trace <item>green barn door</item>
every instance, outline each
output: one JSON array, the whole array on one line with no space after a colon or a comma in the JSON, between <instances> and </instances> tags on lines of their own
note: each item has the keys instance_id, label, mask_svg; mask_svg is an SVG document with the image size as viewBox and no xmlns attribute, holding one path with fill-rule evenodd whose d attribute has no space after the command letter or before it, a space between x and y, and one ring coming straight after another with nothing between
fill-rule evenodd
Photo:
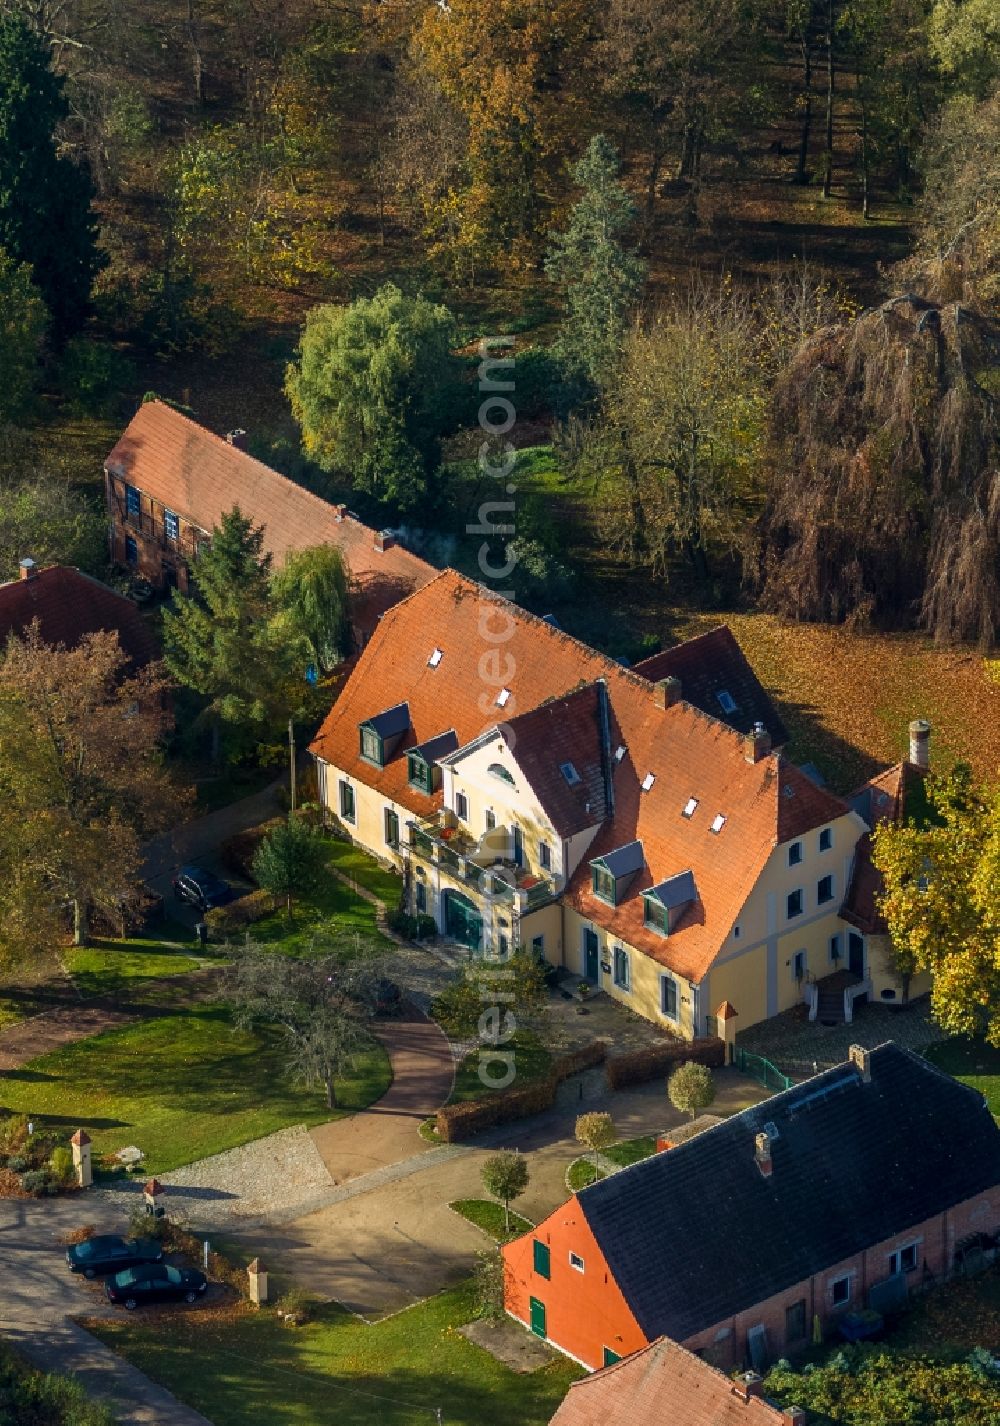
<instances>
[{"instance_id":1,"label":"green barn door","mask_svg":"<svg viewBox=\"0 0 1000 1426\"><path fill-rule=\"evenodd\" d=\"M546 1326L546 1310L543 1303L533 1297L529 1299L530 1311L530 1328L532 1333L544 1339L547 1335Z\"/></svg>"}]
</instances>

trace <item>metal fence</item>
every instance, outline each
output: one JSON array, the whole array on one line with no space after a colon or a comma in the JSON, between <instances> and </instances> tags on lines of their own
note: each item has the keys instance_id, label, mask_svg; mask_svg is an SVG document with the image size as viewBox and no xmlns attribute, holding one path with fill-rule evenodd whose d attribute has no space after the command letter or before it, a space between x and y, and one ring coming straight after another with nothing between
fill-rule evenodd
<instances>
[{"instance_id":1,"label":"metal fence","mask_svg":"<svg viewBox=\"0 0 1000 1426\"><path fill-rule=\"evenodd\" d=\"M761 1082L765 1088L776 1092L790 1088L794 1080L782 1072L770 1061L766 1058L736 1047L734 1061L736 1068Z\"/></svg>"}]
</instances>

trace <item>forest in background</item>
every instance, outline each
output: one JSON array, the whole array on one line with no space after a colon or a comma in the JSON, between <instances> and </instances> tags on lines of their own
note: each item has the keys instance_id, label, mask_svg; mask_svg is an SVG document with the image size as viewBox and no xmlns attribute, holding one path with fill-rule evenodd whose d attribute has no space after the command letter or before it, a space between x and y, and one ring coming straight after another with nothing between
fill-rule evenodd
<instances>
[{"instance_id":1,"label":"forest in background","mask_svg":"<svg viewBox=\"0 0 1000 1426\"><path fill-rule=\"evenodd\" d=\"M939 644L992 648L1000 628L1000 468L996 423L1000 230L1000 25L991 0L684 0L668 8L652 0L478 1L372 5L240 0L4 0L0 12L29 26L64 83L51 125L62 170L90 177L97 256L87 311L60 313L58 295L24 328L36 357L20 404L7 400L0 544L5 576L27 548L103 571L99 522L77 500L98 488L102 458L145 391L159 391L217 430L247 427L254 453L376 523L392 525L429 557L473 570L478 543L462 535L486 488L475 461L477 340L515 333L519 494L515 529L518 598L629 659L722 611L738 611L769 633L761 658L770 664L784 617L831 623L838 632L921 630ZM384 460L363 473L343 432L315 442L286 394L286 369L328 303L339 313L384 300L386 285L444 315L449 352L420 431L391 429ZM402 376L393 397L413 405Z\"/></svg>"}]
</instances>

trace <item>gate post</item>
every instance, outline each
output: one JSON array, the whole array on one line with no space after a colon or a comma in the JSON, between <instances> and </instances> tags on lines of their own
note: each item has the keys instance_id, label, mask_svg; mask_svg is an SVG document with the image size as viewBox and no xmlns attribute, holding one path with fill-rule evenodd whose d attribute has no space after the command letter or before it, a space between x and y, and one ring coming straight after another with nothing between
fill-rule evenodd
<instances>
[{"instance_id":1,"label":"gate post","mask_svg":"<svg viewBox=\"0 0 1000 1426\"><path fill-rule=\"evenodd\" d=\"M725 1045L725 1062L728 1066L734 1063L736 1054L735 1038L736 1034L735 1020L739 1014L729 1000L723 1000L716 1013L716 1018L719 1034Z\"/></svg>"}]
</instances>

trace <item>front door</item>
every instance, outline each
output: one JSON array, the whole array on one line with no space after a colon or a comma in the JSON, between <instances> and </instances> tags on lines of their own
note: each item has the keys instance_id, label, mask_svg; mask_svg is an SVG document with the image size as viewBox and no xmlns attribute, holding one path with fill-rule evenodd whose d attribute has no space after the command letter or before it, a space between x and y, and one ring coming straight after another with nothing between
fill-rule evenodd
<instances>
[{"instance_id":1,"label":"front door","mask_svg":"<svg viewBox=\"0 0 1000 1426\"><path fill-rule=\"evenodd\" d=\"M471 950L480 951L482 944L482 916L472 902L458 893L449 890L445 898L445 929L448 937Z\"/></svg>"},{"instance_id":2,"label":"front door","mask_svg":"<svg viewBox=\"0 0 1000 1426\"><path fill-rule=\"evenodd\" d=\"M531 1296L529 1300L530 1318L530 1331L539 1337L545 1338L547 1334L546 1323L546 1312L544 1304Z\"/></svg>"},{"instance_id":3,"label":"front door","mask_svg":"<svg viewBox=\"0 0 1000 1426\"><path fill-rule=\"evenodd\" d=\"M848 951L849 971L860 979L864 979L865 969L864 942L863 937L855 932L850 932L848 938Z\"/></svg>"},{"instance_id":4,"label":"front door","mask_svg":"<svg viewBox=\"0 0 1000 1426\"><path fill-rule=\"evenodd\" d=\"M584 977L593 984L598 984L599 972L599 941L596 932L588 928L584 930Z\"/></svg>"}]
</instances>

